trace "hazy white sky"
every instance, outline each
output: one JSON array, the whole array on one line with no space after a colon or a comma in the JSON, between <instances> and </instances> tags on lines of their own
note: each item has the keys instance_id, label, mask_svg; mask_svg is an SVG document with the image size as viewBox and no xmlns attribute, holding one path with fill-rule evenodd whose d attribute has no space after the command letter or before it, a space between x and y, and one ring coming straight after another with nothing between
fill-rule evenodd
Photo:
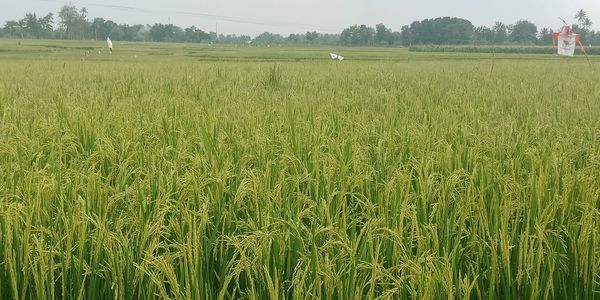
<instances>
[{"instance_id":1,"label":"hazy white sky","mask_svg":"<svg viewBox=\"0 0 600 300\"><path fill-rule=\"evenodd\" d=\"M390 0L223 0L216 1L200 0L89 0L72 1L50 0L0 0L0 23L2 27L5 21L19 19L27 12L34 12L40 14L51 12L57 13L62 5L71 3L79 7L87 7L90 18L99 17L113 20L118 23L139 24L170 23L184 27L194 25L206 31L214 31L218 22L218 33L230 33L254 35L266 31L283 34L298 33L315 30L321 32L338 33L344 28L354 24L374 25L382 22L397 32L412 21L443 16L461 17L469 20L476 26L483 25L490 26L499 21L509 24L521 19L529 20L541 27L558 29L561 24L558 17L571 21L577 10L585 9L594 23L593 28L600 28L600 0L506 0L502 1L476 0L418 0L414 1Z\"/></svg>"}]
</instances>

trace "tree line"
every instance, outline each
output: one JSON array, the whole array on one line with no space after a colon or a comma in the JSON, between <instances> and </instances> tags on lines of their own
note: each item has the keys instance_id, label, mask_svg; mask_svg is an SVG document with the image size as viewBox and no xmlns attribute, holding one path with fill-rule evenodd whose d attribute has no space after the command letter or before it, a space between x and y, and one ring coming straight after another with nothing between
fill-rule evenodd
<instances>
[{"instance_id":1,"label":"tree line","mask_svg":"<svg viewBox=\"0 0 600 300\"><path fill-rule=\"evenodd\" d=\"M22 19L9 21L0 30L0 37L23 38L97 40L102 40L109 36L114 40L127 41L179 42L186 43L262 44L269 45L292 44L336 45L353 46L402 46L436 44L441 45L469 45L514 44L547 45L552 43L552 28L539 28L530 21L521 20L513 24L496 23L491 27L473 25L470 21L461 18L445 17L417 21L402 27L399 33L379 23L374 27L363 25L352 25L338 34L326 34L315 32L298 33L285 36L275 33L265 32L253 38L247 35L224 35L202 30L194 26L184 28L171 24L136 25L120 24L101 18L89 19L86 7L78 8L73 5L64 5L57 14L49 13L43 16L38 16L34 13L28 13ZM600 31L591 30L592 22L584 10L579 10L575 16L577 23L573 25L574 32L582 34L582 43L600 45Z\"/></svg>"}]
</instances>

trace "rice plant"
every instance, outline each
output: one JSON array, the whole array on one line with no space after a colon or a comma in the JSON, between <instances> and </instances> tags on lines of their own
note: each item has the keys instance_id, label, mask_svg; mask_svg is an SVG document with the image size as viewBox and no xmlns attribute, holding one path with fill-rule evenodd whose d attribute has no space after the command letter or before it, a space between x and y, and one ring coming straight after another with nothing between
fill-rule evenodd
<instances>
[{"instance_id":1,"label":"rice plant","mask_svg":"<svg viewBox=\"0 0 600 300\"><path fill-rule=\"evenodd\" d=\"M0 299L528 299L600 299L600 90L597 73L583 59L555 60L501 56L490 76L488 61L461 54L447 56L363 49L348 50L342 63L320 60L296 62L306 52L289 53L287 49L240 50L240 57L224 50L223 62L199 60L181 53L158 59L142 56L149 46L131 45L120 48L140 56L136 62L117 52L108 59L41 58L31 53L7 55L0 73ZM289 62L254 61L244 51L289 58Z\"/></svg>"}]
</instances>

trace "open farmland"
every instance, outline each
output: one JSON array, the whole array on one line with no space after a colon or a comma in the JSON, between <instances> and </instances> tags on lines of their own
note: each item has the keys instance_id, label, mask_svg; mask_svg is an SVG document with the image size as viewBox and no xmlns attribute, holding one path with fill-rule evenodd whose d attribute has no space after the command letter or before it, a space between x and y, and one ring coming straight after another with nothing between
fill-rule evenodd
<instances>
[{"instance_id":1,"label":"open farmland","mask_svg":"<svg viewBox=\"0 0 600 300\"><path fill-rule=\"evenodd\" d=\"M0 299L430 299L475 298L496 299L600 299L600 58L591 57L592 68L582 56L571 59L545 55L496 54L493 64L489 54L441 53L409 53L406 49L344 48L215 47L183 44L115 44L115 54L107 55L104 43L0 40ZM342 63L327 60L331 50L347 57Z\"/></svg>"}]
</instances>

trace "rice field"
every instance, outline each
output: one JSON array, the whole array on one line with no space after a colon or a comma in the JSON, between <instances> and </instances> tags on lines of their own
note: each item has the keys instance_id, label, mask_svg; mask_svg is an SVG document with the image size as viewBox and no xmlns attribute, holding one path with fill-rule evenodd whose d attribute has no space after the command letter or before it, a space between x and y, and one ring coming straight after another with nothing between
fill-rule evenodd
<instances>
[{"instance_id":1,"label":"rice field","mask_svg":"<svg viewBox=\"0 0 600 300\"><path fill-rule=\"evenodd\" d=\"M181 44L115 44L115 54L109 55L100 42L24 41L0 40L0 299L600 299L600 58L567 58L539 55L486 54L448 53L413 53L404 49L344 48L219 47ZM328 52L338 52L348 59L342 62L329 61Z\"/></svg>"}]
</instances>

